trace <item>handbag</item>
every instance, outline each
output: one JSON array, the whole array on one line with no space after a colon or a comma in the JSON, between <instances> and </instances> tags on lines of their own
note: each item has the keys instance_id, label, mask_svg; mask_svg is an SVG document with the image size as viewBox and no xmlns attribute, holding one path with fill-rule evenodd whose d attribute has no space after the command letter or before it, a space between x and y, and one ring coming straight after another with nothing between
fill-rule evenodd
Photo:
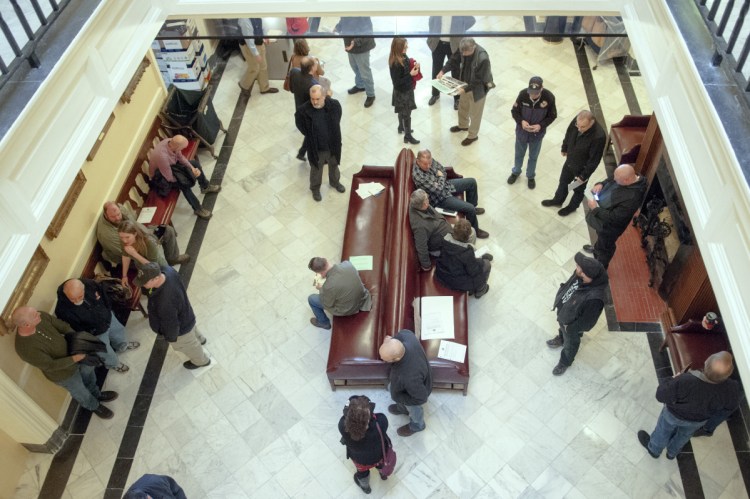
<instances>
[{"instance_id":1,"label":"handbag","mask_svg":"<svg viewBox=\"0 0 750 499\"><path fill-rule=\"evenodd\" d=\"M381 439L381 446L383 454L383 466L379 471L381 476L388 477L394 472L397 460L397 456L392 445L386 450L385 437L376 419L376 427ZM373 416L374 420L375 416Z\"/></svg>"},{"instance_id":2,"label":"handbag","mask_svg":"<svg viewBox=\"0 0 750 499\"><path fill-rule=\"evenodd\" d=\"M283 85L283 89L286 91L291 92L290 83L290 79L291 67L293 56L289 61L287 72L285 77Z\"/></svg>"}]
</instances>

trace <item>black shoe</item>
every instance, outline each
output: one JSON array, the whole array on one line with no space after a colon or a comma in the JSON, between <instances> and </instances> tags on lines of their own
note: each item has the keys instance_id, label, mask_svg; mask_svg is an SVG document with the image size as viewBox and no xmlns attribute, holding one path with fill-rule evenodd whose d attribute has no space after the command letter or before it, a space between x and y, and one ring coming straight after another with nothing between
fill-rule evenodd
<instances>
[{"instance_id":1,"label":"black shoe","mask_svg":"<svg viewBox=\"0 0 750 499\"><path fill-rule=\"evenodd\" d=\"M455 133L461 132L464 131L468 131L468 128L462 128L458 126L452 126L449 130L450 132Z\"/></svg>"},{"instance_id":2,"label":"black shoe","mask_svg":"<svg viewBox=\"0 0 750 499\"><path fill-rule=\"evenodd\" d=\"M118 398L118 393L114 391L102 391L97 399L101 402L107 402L115 400Z\"/></svg>"},{"instance_id":3,"label":"black shoe","mask_svg":"<svg viewBox=\"0 0 750 499\"><path fill-rule=\"evenodd\" d=\"M409 134L410 135L405 135L404 139L404 143L415 145L420 143L420 141L416 139L412 136Z\"/></svg>"},{"instance_id":4,"label":"black shoe","mask_svg":"<svg viewBox=\"0 0 750 499\"><path fill-rule=\"evenodd\" d=\"M428 104L430 106L434 105L439 99L439 95L434 95L429 99Z\"/></svg>"},{"instance_id":5,"label":"black shoe","mask_svg":"<svg viewBox=\"0 0 750 499\"><path fill-rule=\"evenodd\" d=\"M354 481L362 490L365 494L370 494L371 492L371 488L369 484L369 475L366 479L362 480L358 479L358 478L355 472L354 477Z\"/></svg>"},{"instance_id":6,"label":"black shoe","mask_svg":"<svg viewBox=\"0 0 750 499\"><path fill-rule=\"evenodd\" d=\"M559 348L563 346L563 339L559 336L555 336L555 337L551 339L546 341L547 346L554 349Z\"/></svg>"},{"instance_id":7,"label":"black shoe","mask_svg":"<svg viewBox=\"0 0 750 499\"><path fill-rule=\"evenodd\" d=\"M352 95L360 92L364 92L366 88L362 88L355 86L347 90L348 94Z\"/></svg>"},{"instance_id":8,"label":"black shoe","mask_svg":"<svg viewBox=\"0 0 750 499\"><path fill-rule=\"evenodd\" d=\"M346 190L344 186L340 183L339 183L335 185L332 185L333 188L340 193L344 193Z\"/></svg>"},{"instance_id":9,"label":"black shoe","mask_svg":"<svg viewBox=\"0 0 750 499\"><path fill-rule=\"evenodd\" d=\"M482 215L487 211L483 208L479 207L475 207L475 214L478 215Z\"/></svg>"},{"instance_id":10,"label":"black shoe","mask_svg":"<svg viewBox=\"0 0 750 499\"><path fill-rule=\"evenodd\" d=\"M489 290L490 289L489 284L485 284L485 286L480 290L475 292L474 297L478 299L485 295Z\"/></svg>"},{"instance_id":11,"label":"black shoe","mask_svg":"<svg viewBox=\"0 0 750 499\"><path fill-rule=\"evenodd\" d=\"M659 456L660 455L652 453L648 447L650 440L650 436L647 432L643 430L639 430L637 434L638 439L641 444L647 451L650 456L658 460Z\"/></svg>"},{"instance_id":12,"label":"black shoe","mask_svg":"<svg viewBox=\"0 0 750 499\"><path fill-rule=\"evenodd\" d=\"M373 105L375 98L375 96L368 96L365 101L364 103L364 107L367 108L371 107Z\"/></svg>"},{"instance_id":13,"label":"black shoe","mask_svg":"<svg viewBox=\"0 0 750 499\"><path fill-rule=\"evenodd\" d=\"M481 258L482 259L489 261L493 261L494 258L493 255L489 254L490 253L486 253L482 255Z\"/></svg>"},{"instance_id":14,"label":"black shoe","mask_svg":"<svg viewBox=\"0 0 750 499\"><path fill-rule=\"evenodd\" d=\"M306 161L305 152L299 152L296 156L297 159L301 161Z\"/></svg>"},{"instance_id":15,"label":"black shoe","mask_svg":"<svg viewBox=\"0 0 750 499\"><path fill-rule=\"evenodd\" d=\"M484 239L489 237L489 233L481 229L476 229L476 237L479 239Z\"/></svg>"},{"instance_id":16,"label":"black shoe","mask_svg":"<svg viewBox=\"0 0 750 499\"><path fill-rule=\"evenodd\" d=\"M529 178L527 184L529 189L535 189L536 185L535 179L533 178Z\"/></svg>"},{"instance_id":17,"label":"black shoe","mask_svg":"<svg viewBox=\"0 0 750 499\"><path fill-rule=\"evenodd\" d=\"M576 211L577 208L569 205L557 211L559 216L566 216Z\"/></svg>"},{"instance_id":18,"label":"black shoe","mask_svg":"<svg viewBox=\"0 0 750 499\"><path fill-rule=\"evenodd\" d=\"M507 182L509 184L514 184L519 176L518 174L513 173L508 177Z\"/></svg>"},{"instance_id":19,"label":"black shoe","mask_svg":"<svg viewBox=\"0 0 750 499\"><path fill-rule=\"evenodd\" d=\"M478 139L478 137L474 137L476 138L466 138L462 140L461 145L464 146L468 146L477 141Z\"/></svg>"},{"instance_id":20,"label":"black shoe","mask_svg":"<svg viewBox=\"0 0 750 499\"><path fill-rule=\"evenodd\" d=\"M454 110L456 110L457 111L459 107L459 100L457 99L455 100L454 101Z\"/></svg>"},{"instance_id":21,"label":"black shoe","mask_svg":"<svg viewBox=\"0 0 750 499\"><path fill-rule=\"evenodd\" d=\"M92 412L102 419L111 419L114 415L114 413L109 409L100 403L99 406L94 410Z\"/></svg>"},{"instance_id":22,"label":"black shoe","mask_svg":"<svg viewBox=\"0 0 750 499\"><path fill-rule=\"evenodd\" d=\"M583 251L589 253L589 254L593 254L594 253L594 249L592 245L588 244L582 246Z\"/></svg>"},{"instance_id":23,"label":"black shoe","mask_svg":"<svg viewBox=\"0 0 750 499\"><path fill-rule=\"evenodd\" d=\"M320 202L322 199L321 195L319 190L316 190L312 191L312 196L314 200Z\"/></svg>"},{"instance_id":24,"label":"black shoe","mask_svg":"<svg viewBox=\"0 0 750 499\"><path fill-rule=\"evenodd\" d=\"M407 415L409 414L407 410L403 409L397 404L392 404L388 406L388 410L390 414L397 415Z\"/></svg>"},{"instance_id":25,"label":"black shoe","mask_svg":"<svg viewBox=\"0 0 750 499\"><path fill-rule=\"evenodd\" d=\"M203 367L209 366L211 362L209 358L209 360L206 364L202 365L196 365L190 361L189 360L184 362L183 365L186 369L191 370L197 369Z\"/></svg>"},{"instance_id":26,"label":"black shoe","mask_svg":"<svg viewBox=\"0 0 750 499\"><path fill-rule=\"evenodd\" d=\"M711 437L713 434L713 432L709 432L707 431L702 427L701 427L691 436L696 437Z\"/></svg>"},{"instance_id":27,"label":"black shoe","mask_svg":"<svg viewBox=\"0 0 750 499\"><path fill-rule=\"evenodd\" d=\"M562 202L559 202L553 199L549 199L541 201L541 205L547 207L554 207L552 206L558 207L562 206Z\"/></svg>"},{"instance_id":28,"label":"black shoe","mask_svg":"<svg viewBox=\"0 0 750 499\"><path fill-rule=\"evenodd\" d=\"M565 373L565 372L569 366L567 366L561 363L558 363L555 367L552 372L553 375L558 376L559 376Z\"/></svg>"}]
</instances>

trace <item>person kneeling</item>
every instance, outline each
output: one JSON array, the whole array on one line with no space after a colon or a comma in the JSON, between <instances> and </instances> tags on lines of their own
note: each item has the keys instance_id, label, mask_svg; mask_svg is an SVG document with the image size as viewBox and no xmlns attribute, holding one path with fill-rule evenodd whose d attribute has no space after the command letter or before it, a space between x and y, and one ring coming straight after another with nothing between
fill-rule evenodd
<instances>
[{"instance_id":1,"label":"person kneeling","mask_svg":"<svg viewBox=\"0 0 750 499\"><path fill-rule=\"evenodd\" d=\"M454 225L452 233L446 234L436 266L436 278L444 285L454 290L467 291L478 299L489 291L488 279L491 269L492 254L485 254L480 258L476 258L474 249L469 242L472 226L466 219L461 219Z\"/></svg>"}]
</instances>

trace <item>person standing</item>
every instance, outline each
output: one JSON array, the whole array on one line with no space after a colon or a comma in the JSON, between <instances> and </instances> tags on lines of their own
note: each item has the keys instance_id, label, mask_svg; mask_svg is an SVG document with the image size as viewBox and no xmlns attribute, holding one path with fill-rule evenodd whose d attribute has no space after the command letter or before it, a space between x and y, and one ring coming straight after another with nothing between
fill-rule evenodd
<instances>
[{"instance_id":1,"label":"person standing","mask_svg":"<svg viewBox=\"0 0 750 499\"><path fill-rule=\"evenodd\" d=\"M382 469L384 462L384 452L393 446L386 433L389 423L385 414L374 412L376 406L367 396L351 396L338 423L338 428L341 435L341 443L346 446L346 457L352 461L357 471L354 475L354 482L367 494L371 493L369 481L371 468ZM381 479L386 480L387 476L381 474Z\"/></svg>"},{"instance_id":2,"label":"person standing","mask_svg":"<svg viewBox=\"0 0 750 499\"><path fill-rule=\"evenodd\" d=\"M379 349L380 356L383 361L391 364L389 379L389 387L392 399L395 403L387 407L390 413L396 415L407 415L411 418L409 423L397 429L398 436L407 437L424 430L426 426L424 419L424 410L422 406L426 403L432 390L432 374L428 359L420 342L412 331L406 330L401 330L393 336L387 335Z\"/></svg>"},{"instance_id":3,"label":"person standing","mask_svg":"<svg viewBox=\"0 0 750 499\"><path fill-rule=\"evenodd\" d=\"M375 38L363 36L373 33L371 17L342 17L333 30L343 35L344 46L348 56L349 62L355 76L355 85L348 90L348 94L353 95L360 92L366 92L365 108L371 107L375 99L375 87L370 64L370 51L376 47Z\"/></svg>"},{"instance_id":4,"label":"person standing","mask_svg":"<svg viewBox=\"0 0 750 499\"><path fill-rule=\"evenodd\" d=\"M559 362L552 371L553 375L560 376L571 366L578 351L583 333L594 327L598 320L604 307L608 277L607 273L601 263L579 252L575 254L576 269L566 283L561 284L555 297L553 310L557 309L558 335L546 342L551 349L562 348Z\"/></svg>"},{"instance_id":5,"label":"person standing","mask_svg":"<svg viewBox=\"0 0 750 499\"><path fill-rule=\"evenodd\" d=\"M575 180L579 185L573 188L573 193L569 205L557 211L559 216L566 216L574 212L580 205L584 197L587 181L599 165L603 155L606 143L606 133L596 121L592 111L581 111L568 126L562 146L561 153L565 160L560 176L558 187L553 198L541 201L542 206L548 207L552 206L561 207L568 196L569 186Z\"/></svg>"},{"instance_id":6,"label":"person standing","mask_svg":"<svg viewBox=\"0 0 750 499\"><path fill-rule=\"evenodd\" d=\"M29 306L23 306L16 309L11 316L12 322L16 328L15 349L20 358L29 364L40 369L47 379L66 389L81 406L103 419L111 419L114 413L100 402L114 401L119 395L115 391L99 391L93 366L80 363L87 357L82 353L69 355L65 335L75 332L67 323L44 312L40 312Z\"/></svg>"},{"instance_id":7,"label":"person standing","mask_svg":"<svg viewBox=\"0 0 750 499\"><path fill-rule=\"evenodd\" d=\"M172 477L165 475L145 474L132 484L123 497L123 499L187 499L186 494L178 483Z\"/></svg>"},{"instance_id":8,"label":"person standing","mask_svg":"<svg viewBox=\"0 0 750 499\"><path fill-rule=\"evenodd\" d=\"M309 181L313 199L317 201L323 200L320 191L324 164L328 163L329 185L342 194L346 189L340 182L340 174L339 167L341 156L342 145L340 123L342 114L340 102L327 96L320 85L313 85L310 89L310 100L299 107L295 114L295 122L298 129L305 137L303 146L307 152L310 169Z\"/></svg>"},{"instance_id":9,"label":"person standing","mask_svg":"<svg viewBox=\"0 0 750 499\"><path fill-rule=\"evenodd\" d=\"M594 245L584 245L583 249L591 254L607 268L616 250L616 242L630 224L635 213L642 205L648 186L646 177L636 175L633 165L623 164L615 168L614 177L595 184L591 191L597 197L588 200L589 212L586 217L587 224L597 233L597 239Z\"/></svg>"},{"instance_id":10,"label":"person standing","mask_svg":"<svg viewBox=\"0 0 750 499\"><path fill-rule=\"evenodd\" d=\"M259 82L261 94L277 93L278 89L270 86L267 66L266 53L266 47L268 40L263 38L263 30L262 19L258 18L245 18L237 20L244 38L244 43L240 45L241 52L246 62L246 69L244 74L238 85L240 86L242 93L249 96L256 80Z\"/></svg>"},{"instance_id":11,"label":"person standing","mask_svg":"<svg viewBox=\"0 0 750 499\"><path fill-rule=\"evenodd\" d=\"M391 78L393 85L392 104L398 116L398 133L404 133L404 143L415 144L421 142L412 136L411 119L411 111L416 108L414 93L415 77L420 73L420 66L416 61L412 62L407 55L408 44L405 38L397 37L392 40L390 56L388 60Z\"/></svg>"},{"instance_id":12,"label":"person standing","mask_svg":"<svg viewBox=\"0 0 750 499\"><path fill-rule=\"evenodd\" d=\"M446 60L459 49L460 37L451 35L463 35L477 22L473 16L430 16L428 20L428 28L430 34L438 34L443 35L438 37L427 37L427 44L432 53L432 72L431 76L434 80L440 72ZM437 88L433 87L431 96L428 102L429 107L433 105L439 100L440 93ZM459 102L459 95L454 96L454 110L458 110Z\"/></svg>"},{"instance_id":13,"label":"person standing","mask_svg":"<svg viewBox=\"0 0 750 499\"><path fill-rule=\"evenodd\" d=\"M660 384L656 392L656 399L664 405L658 419L655 429L650 435L645 430L639 430L637 434L639 442L645 447L651 457L658 458L666 447L668 459L674 459L695 432L717 416L723 416L732 412L738 407L741 397L739 383L729 378L734 371L733 358L729 352L723 351L714 354L706 359L703 370L690 370L684 373L680 373Z\"/></svg>"},{"instance_id":14,"label":"person standing","mask_svg":"<svg viewBox=\"0 0 750 499\"><path fill-rule=\"evenodd\" d=\"M164 337L174 350L182 353L189 358L182 364L185 368L191 370L210 365L211 360L202 346L206 343L206 339L198 330L195 316L184 285L180 277L174 269L167 266L160 268L158 264L151 262L139 269L138 275L134 280L134 285L147 288L149 325L156 334Z\"/></svg>"},{"instance_id":15,"label":"person standing","mask_svg":"<svg viewBox=\"0 0 750 499\"><path fill-rule=\"evenodd\" d=\"M333 264L323 257L313 257L308 264L309 269L319 275L324 282L315 282L315 286L319 293L309 295L308 302L314 314L310 321L314 326L324 329L331 329L331 323L325 313L326 309L334 316L347 316L355 314L361 311L369 311L372 307L372 301L370 293L362 282L359 273L349 260L337 264Z\"/></svg>"},{"instance_id":16,"label":"person standing","mask_svg":"<svg viewBox=\"0 0 750 499\"><path fill-rule=\"evenodd\" d=\"M543 87L543 81L541 77L535 76L530 79L528 88L521 90L511 110L512 117L516 122L515 157L511 175L507 179L508 184L513 184L522 172L523 161L527 148L529 153L526 174L529 189L536 188L535 173L537 160L541 149L541 145L547 128L557 117L557 113L554 94Z\"/></svg>"},{"instance_id":17,"label":"person standing","mask_svg":"<svg viewBox=\"0 0 750 499\"><path fill-rule=\"evenodd\" d=\"M293 93L295 106L295 113L298 108L310 99L310 88L317 83L314 74L316 63L314 57L304 56L299 61L299 65L298 69L292 69L290 73L290 91ZM303 143L298 152L296 158L301 161L305 161L306 151L305 140L303 137Z\"/></svg>"},{"instance_id":18,"label":"person standing","mask_svg":"<svg viewBox=\"0 0 750 499\"><path fill-rule=\"evenodd\" d=\"M467 146L478 140L478 133L480 128L487 92L495 86L493 80L490 59L484 48L477 44L473 38L467 37L460 40L459 49L451 57L448 62L438 74L437 79L441 78L445 72L452 71L454 76L461 81L467 83L466 87L459 88L457 92L459 96L458 125L450 128L453 133L468 131L467 137L461 142L461 146Z\"/></svg>"}]
</instances>

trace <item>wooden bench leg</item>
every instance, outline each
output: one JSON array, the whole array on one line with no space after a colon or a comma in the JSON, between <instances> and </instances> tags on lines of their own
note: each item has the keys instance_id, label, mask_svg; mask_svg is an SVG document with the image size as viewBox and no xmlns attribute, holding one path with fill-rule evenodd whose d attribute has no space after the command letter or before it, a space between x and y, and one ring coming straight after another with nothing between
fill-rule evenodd
<instances>
[{"instance_id":1,"label":"wooden bench leg","mask_svg":"<svg viewBox=\"0 0 750 499\"><path fill-rule=\"evenodd\" d=\"M139 296L139 298L131 309L133 311L140 311L142 314L144 318L148 318L148 314L142 304Z\"/></svg>"}]
</instances>

